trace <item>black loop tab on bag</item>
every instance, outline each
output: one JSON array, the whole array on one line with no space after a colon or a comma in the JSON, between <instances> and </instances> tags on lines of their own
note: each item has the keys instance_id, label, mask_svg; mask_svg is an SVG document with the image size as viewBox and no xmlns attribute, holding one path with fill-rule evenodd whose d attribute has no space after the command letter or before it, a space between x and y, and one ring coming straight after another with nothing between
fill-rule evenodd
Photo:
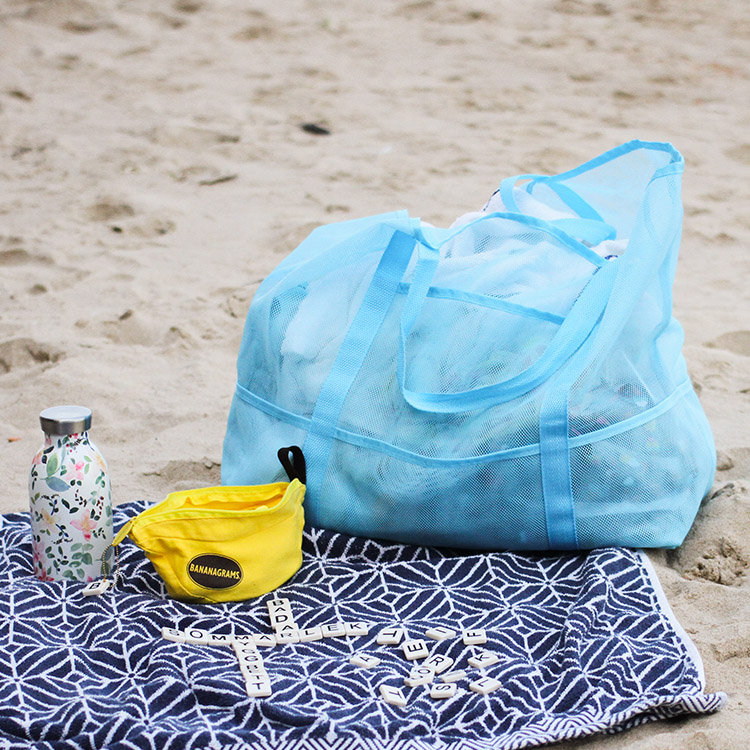
<instances>
[{"instance_id":1,"label":"black loop tab on bag","mask_svg":"<svg viewBox=\"0 0 750 750\"><path fill-rule=\"evenodd\" d=\"M290 446L279 449L277 454L278 458L291 481L298 479L302 484L306 484L306 464L303 452L301 448L297 446Z\"/></svg>"}]
</instances>

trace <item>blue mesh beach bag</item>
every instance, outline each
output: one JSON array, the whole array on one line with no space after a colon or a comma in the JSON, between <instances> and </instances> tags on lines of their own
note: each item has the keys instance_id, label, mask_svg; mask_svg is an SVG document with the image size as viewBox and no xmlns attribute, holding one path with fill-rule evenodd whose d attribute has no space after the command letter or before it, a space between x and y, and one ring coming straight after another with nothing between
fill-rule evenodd
<instances>
[{"instance_id":1,"label":"blue mesh beach bag","mask_svg":"<svg viewBox=\"0 0 750 750\"><path fill-rule=\"evenodd\" d=\"M681 232L681 156L670 144L633 141L558 176L524 175L505 180L483 210L460 218L450 229L439 229L399 212L319 227L269 275L257 291L250 308L239 355L237 384L224 445L222 481L233 486L274 481L279 446L303 444L308 468L306 516L308 523L358 535L412 543L481 549L544 550L607 546L672 547L681 544L714 477L715 451L710 429L690 381L681 351L683 332L671 314L673 281Z\"/></svg>"}]
</instances>

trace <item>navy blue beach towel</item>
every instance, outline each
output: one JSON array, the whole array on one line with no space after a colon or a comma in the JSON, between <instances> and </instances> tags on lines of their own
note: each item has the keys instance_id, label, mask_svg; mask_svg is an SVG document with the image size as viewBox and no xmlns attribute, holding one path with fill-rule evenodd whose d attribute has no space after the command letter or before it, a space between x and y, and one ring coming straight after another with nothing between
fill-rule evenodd
<instances>
[{"instance_id":1,"label":"navy blue beach towel","mask_svg":"<svg viewBox=\"0 0 750 750\"><path fill-rule=\"evenodd\" d=\"M275 595L288 598L299 627L363 620L371 625L369 635L281 645L262 651L274 692L270 698L249 698L232 648L170 642L161 638L161 627L200 628L216 633L271 633L265 599L214 605L190 605L165 598L164 586L141 551L128 541L121 548L121 581L116 590L95 598L81 596L82 583L41 582L33 578L28 514L10 514L0 525L0 750L35 747L45 750L228 748L378 749L420 750L428 748L497 750L529 747L600 732L617 732L651 720L718 710L727 700L723 693L705 694L700 656L672 614L645 554L623 549L604 549L577 555L472 554L384 543L313 529L305 531L303 566ZM409 638L424 638L425 630L438 625L458 631L459 637L429 642L431 651L450 656L467 674L453 699L433 700L426 686L406 687L403 682L410 666L399 647L376 645L376 633L390 625L403 626ZM463 644L459 631L466 628L485 628L488 642L479 648L497 654L499 662L480 671L467 665L474 648ZM404 708L383 702L378 687L384 684L401 687L408 702ZM467 690L468 684L486 674L502 684L487 696ZM117 526L147 507L146 503L130 503L115 509ZM380 657L380 665L369 670L348 661L355 651Z\"/></svg>"}]
</instances>

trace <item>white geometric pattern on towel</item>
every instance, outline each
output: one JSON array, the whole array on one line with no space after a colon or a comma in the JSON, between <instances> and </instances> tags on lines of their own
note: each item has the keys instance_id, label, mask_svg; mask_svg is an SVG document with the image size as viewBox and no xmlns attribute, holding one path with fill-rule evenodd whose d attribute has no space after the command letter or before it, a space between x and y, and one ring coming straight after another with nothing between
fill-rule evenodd
<instances>
[{"instance_id":1,"label":"white geometric pattern on towel","mask_svg":"<svg viewBox=\"0 0 750 750\"><path fill-rule=\"evenodd\" d=\"M704 695L699 667L659 601L644 564L636 552L614 548L576 555L469 554L371 541L320 530L305 530L303 567L275 594L289 599L299 627L364 620L372 625L368 636L325 639L261 650L274 689L271 699L248 699L234 653L227 647L177 644L160 638L161 626L241 633L271 632L265 599L214 605L190 605L165 598L163 584L142 552L129 542L122 546L122 581L114 593L82 598L82 584L41 582L32 577L28 514L12 514L0 522L0 750L59 748L69 749L298 748L302 750L422 750L438 747L454 750L499 750L528 747L602 731L615 732L653 719L718 710L727 699L722 693ZM422 638L430 626L442 625L458 631L457 637L438 642L425 639L431 652L447 654L467 673L455 698L432 700L425 686L409 688L402 683L410 668L399 647L376 645L377 632L390 624L405 627L407 638ZM485 628L489 642L476 648L496 652L501 660L482 672L502 682L497 691L483 697L466 689L481 673L466 664L474 649L463 645L459 631L469 627ZM404 709L381 701L378 687L385 682L402 688L409 704ZM348 662L355 649L382 658L378 666L363 670ZM116 526L145 507L146 503L130 503L116 509Z\"/></svg>"}]
</instances>

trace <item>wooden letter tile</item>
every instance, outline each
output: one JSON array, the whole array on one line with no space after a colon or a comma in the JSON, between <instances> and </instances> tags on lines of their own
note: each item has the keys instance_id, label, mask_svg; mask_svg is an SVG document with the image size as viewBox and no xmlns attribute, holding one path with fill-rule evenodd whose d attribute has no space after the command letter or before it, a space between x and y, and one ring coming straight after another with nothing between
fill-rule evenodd
<instances>
[{"instance_id":1,"label":"wooden letter tile","mask_svg":"<svg viewBox=\"0 0 750 750\"><path fill-rule=\"evenodd\" d=\"M184 632L180 630L174 628L162 627L161 632L163 638L167 640L180 643L184 643L186 641L186 637Z\"/></svg>"},{"instance_id":2,"label":"wooden letter tile","mask_svg":"<svg viewBox=\"0 0 750 750\"><path fill-rule=\"evenodd\" d=\"M342 637L346 635L346 628L344 623L331 623L333 624L322 625L322 631L323 637Z\"/></svg>"},{"instance_id":3,"label":"wooden letter tile","mask_svg":"<svg viewBox=\"0 0 750 750\"><path fill-rule=\"evenodd\" d=\"M286 610L291 612L291 607L290 600L285 598L277 598L269 600L266 603L270 615L281 610Z\"/></svg>"},{"instance_id":4,"label":"wooden letter tile","mask_svg":"<svg viewBox=\"0 0 750 750\"><path fill-rule=\"evenodd\" d=\"M254 644L254 636L250 634L235 634L232 638L232 642L244 645L247 644Z\"/></svg>"},{"instance_id":5,"label":"wooden letter tile","mask_svg":"<svg viewBox=\"0 0 750 750\"><path fill-rule=\"evenodd\" d=\"M486 632L484 629L477 628L473 629L465 629L462 634L463 643L466 645L479 645L487 642Z\"/></svg>"},{"instance_id":6,"label":"wooden letter tile","mask_svg":"<svg viewBox=\"0 0 750 750\"><path fill-rule=\"evenodd\" d=\"M500 658L494 653L487 651L483 651L469 658L467 663L476 668L485 668L493 665L499 662Z\"/></svg>"},{"instance_id":7,"label":"wooden letter tile","mask_svg":"<svg viewBox=\"0 0 750 750\"><path fill-rule=\"evenodd\" d=\"M237 653L237 659L241 666L250 665L256 665L263 666L263 660L261 656L256 652L248 652L244 653Z\"/></svg>"},{"instance_id":8,"label":"wooden letter tile","mask_svg":"<svg viewBox=\"0 0 750 750\"><path fill-rule=\"evenodd\" d=\"M379 689L383 700L388 703L395 706L403 707L407 705L406 699L401 689L387 685L381 685Z\"/></svg>"},{"instance_id":9,"label":"wooden letter tile","mask_svg":"<svg viewBox=\"0 0 750 750\"><path fill-rule=\"evenodd\" d=\"M356 666L367 669L378 666L381 662L381 658L366 654L354 654L349 658L350 663Z\"/></svg>"},{"instance_id":10,"label":"wooden letter tile","mask_svg":"<svg viewBox=\"0 0 750 750\"><path fill-rule=\"evenodd\" d=\"M404 634L403 628L395 627L390 627L380 631L375 641L380 645L398 645Z\"/></svg>"},{"instance_id":11,"label":"wooden letter tile","mask_svg":"<svg viewBox=\"0 0 750 750\"><path fill-rule=\"evenodd\" d=\"M456 631L446 627L440 626L436 626L426 631L425 635L430 638L439 641L456 637Z\"/></svg>"},{"instance_id":12,"label":"wooden letter tile","mask_svg":"<svg viewBox=\"0 0 750 750\"><path fill-rule=\"evenodd\" d=\"M502 683L499 681L489 677L484 677L469 684L469 689L482 695L486 695L496 690L501 687Z\"/></svg>"},{"instance_id":13,"label":"wooden letter tile","mask_svg":"<svg viewBox=\"0 0 750 750\"><path fill-rule=\"evenodd\" d=\"M277 645L278 644L299 643L300 637L299 632L296 628L292 628L292 629L281 632L277 632L275 637Z\"/></svg>"},{"instance_id":14,"label":"wooden letter tile","mask_svg":"<svg viewBox=\"0 0 750 750\"><path fill-rule=\"evenodd\" d=\"M420 639L415 640L410 640L406 641L401 645L406 659L409 660L421 659L429 656L429 652L424 641Z\"/></svg>"},{"instance_id":15,"label":"wooden letter tile","mask_svg":"<svg viewBox=\"0 0 750 750\"><path fill-rule=\"evenodd\" d=\"M407 686L413 687L424 684L428 684L433 681L435 674L434 670L428 667L414 667L404 681Z\"/></svg>"},{"instance_id":16,"label":"wooden letter tile","mask_svg":"<svg viewBox=\"0 0 750 750\"><path fill-rule=\"evenodd\" d=\"M456 695L457 689L457 685L454 683L438 683L431 686L430 691L430 697L433 699L443 699L450 698Z\"/></svg>"},{"instance_id":17,"label":"wooden letter tile","mask_svg":"<svg viewBox=\"0 0 750 750\"><path fill-rule=\"evenodd\" d=\"M253 634L252 638L254 643L258 647L272 647L276 645L276 637L272 634Z\"/></svg>"},{"instance_id":18,"label":"wooden letter tile","mask_svg":"<svg viewBox=\"0 0 750 750\"><path fill-rule=\"evenodd\" d=\"M270 682L267 675L250 675L246 676L245 682L247 693L249 697L269 697L272 693Z\"/></svg>"},{"instance_id":19,"label":"wooden letter tile","mask_svg":"<svg viewBox=\"0 0 750 750\"><path fill-rule=\"evenodd\" d=\"M369 624L362 622L355 622L351 623L345 623L346 633L347 636L365 636L369 634Z\"/></svg>"},{"instance_id":20,"label":"wooden letter tile","mask_svg":"<svg viewBox=\"0 0 750 750\"><path fill-rule=\"evenodd\" d=\"M224 645L231 646L234 640L232 636L228 634L209 633L207 637L208 637L208 645Z\"/></svg>"},{"instance_id":21,"label":"wooden letter tile","mask_svg":"<svg viewBox=\"0 0 750 750\"><path fill-rule=\"evenodd\" d=\"M449 669L453 665L454 661L452 658L441 654L433 654L423 662L423 666L429 667L433 668L437 675Z\"/></svg>"},{"instance_id":22,"label":"wooden letter tile","mask_svg":"<svg viewBox=\"0 0 750 750\"><path fill-rule=\"evenodd\" d=\"M238 657L245 654L258 654L258 658L260 659L260 655L258 653L257 648L254 643L233 643L232 647L235 653Z\"/></svg>"},{"instance_id":23,"label":"wooden letter tile","mask_svg":"<svg viewBox=\"0 0 750 750\"><path fill-rule=\"evenodd\" d=\"M204 645L208 643L208 633L204 630L196 628L190 628L185 631L185 642L192 644L202 644Z\"/></svg>"},{"instance_id":24,"label":"wooden letter tile","mask_svg":"<svg viewBox=\"0 0 750 750\"><path fill-rule=\"evenodd\" d=\"M299 630L300 642L310 642L320 640L323 638L322 630L320 626L315 626Z\"/></svg>"},{"instance_id":25,"label":"wooden letter tile","mask_svg":"<svg viewBox=\"0 0 750 750\"><path fill-rule=\"evenodd\" d=\"M267 671L262 663L247 663L240 661L239 663L240 669L246 680L249 677L267 675Z\"/></svg>"},{"instance_id":26,"label":"wooden letter tile","mask_svg":"<svg viewBox=\"0 0 750 750\"><path fill-rule=\"evenodd\" d=\"M275 632L280 632L282 628L296 628L291 612L283 611L278 613L271 615L271 625Z\"/></svg>"},{"instance_id":27,"label":"wooden letter tile","mask_svg":"<svg viewBox=\"0 0 750 750\"><path fill-rule=\"evenodd\" d=\"M466 677L467 674L465 670L456 670L449 672L445 673L441 676L441 680L445 683L451 683L456 682Z\"/></svg>"}]
</instances>

